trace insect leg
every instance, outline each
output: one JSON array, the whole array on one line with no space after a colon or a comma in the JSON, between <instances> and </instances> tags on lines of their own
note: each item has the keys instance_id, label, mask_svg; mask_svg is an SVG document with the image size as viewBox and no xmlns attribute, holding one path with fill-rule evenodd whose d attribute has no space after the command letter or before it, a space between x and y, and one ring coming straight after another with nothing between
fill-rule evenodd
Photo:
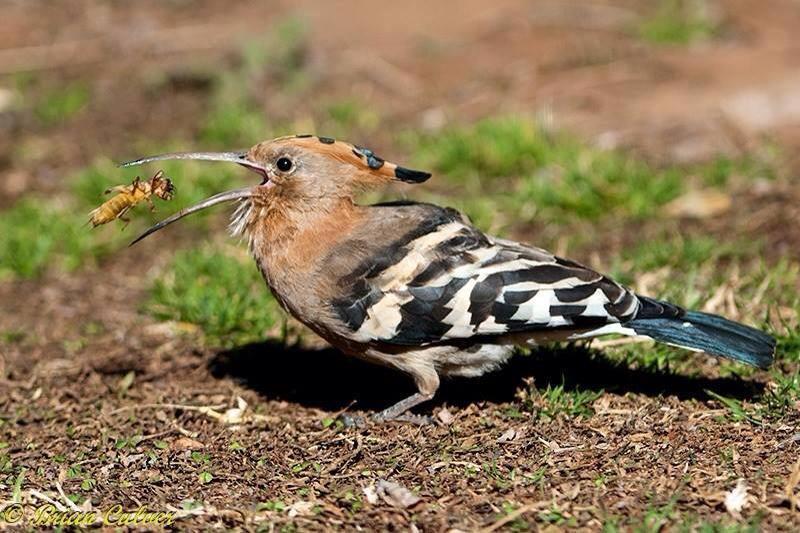
<instances>
[{"instance_id":1,"label":"insect leg","mask_svg":"<svg viewBox=\"0 0 800 533\"><path fill-rule=\"evenodd\" d=\"M126 205L125 207L120 210L116 217L117 218L125 222L125 223L122 228L123 231L126 227L127 227L130 222L130 219L126 218L125 216L127 212L131 209L131 205Z\"/></svg>"},{"instance_id":2,"label":"insect leg","mask_svg":"<svg viewBox=\"0 0 800 533\"><path fill-rule=\"evenodd\" d=\"M113 192L125 192L127 186L122 185L118 185L109 188L105 190L103 194L109 194Z\"/></svg>"}]
</instances>

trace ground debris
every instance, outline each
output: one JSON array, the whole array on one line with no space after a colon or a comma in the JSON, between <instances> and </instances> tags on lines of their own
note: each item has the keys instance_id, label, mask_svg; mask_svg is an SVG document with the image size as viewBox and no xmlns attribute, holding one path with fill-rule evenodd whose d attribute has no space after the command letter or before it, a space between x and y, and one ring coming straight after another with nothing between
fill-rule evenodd
<instances>
[{"instance_id":1,"label":"ground debris","mask_svg":"<svg viewBox=\"0 0 800 533\"><path fill-rule=\"evenodd\" d=\"M517 432L514 428L510 428L504 432L501 436L496 439L496 442L501 443L505 443L513 441L517 436Z\"/></svg>"},{"instance_id":2,"label":"ground debris","mask_svg":"<svg viewBox=\"0 0 800 533\"><path fill-rule=\"evenodd\" d=\"M741 511L745 508L748 503L748 498L747 485L743 479L739 479L735 487L725 495L724 502L724 506L729 513L736 518L741 518Z\"/></svg>"},{"instance_id":3,"label":"ground debris","mask_svg":"<svg viewBox=\"0 0 800 533\"><path fill-rule=\"evenodd\" d=\"M693 190L673 200L664 207L665 214L672 217L681 218L694 218L699 219L710 218L721 215L729 211L732 205L732 199L728 194L712 189L705 190Z\"/></svg>"},{"instance_id":4,"label":"ground debris","mask_svg":"<svg viewBox=\"0 0 800 533\"><path fill-rule=\"evenodd\" d=\"M454 422L455 418L449 410L444 408L439 410L435 417L444 425L449 426Z\"/></svg>"},{"instance_id":5,"label":"ground debris","mask_svg":"<svg viewBox=\"0 0 800 533\"><path fill-rule=\"evenodd\" d=\"M374 505L378 503L378 497L386 503L394 507L401 508L409 508L418 504L422 499L400 484L392 481L380 479L373 485L368 486L363 489L366 498L369 503Z\"/></svg>"},{"instance_id":6,"label":"ground debris","mask_svg":"<svg viewBox=\"0 0 800 533\"><path fill-rule=\"evenodd\" d=\"M191 438L187 437L181 437L172 442L171 447L176 450L202 450L205 446L203 443Z\"/></svg>"}]
</instances>

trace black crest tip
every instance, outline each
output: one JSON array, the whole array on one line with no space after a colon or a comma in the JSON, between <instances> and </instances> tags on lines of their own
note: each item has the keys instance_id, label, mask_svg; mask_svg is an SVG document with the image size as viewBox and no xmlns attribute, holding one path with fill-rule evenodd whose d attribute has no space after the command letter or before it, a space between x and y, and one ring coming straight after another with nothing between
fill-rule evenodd
<instances>
[{"instance_id":1,"label":"black crest tip","mask_svg":"<svg viewBox=\"0 0 800 533\"><path fill-rule=\"evenodd\" d=\"M431 177L431 173L405 168L406 167L397 166L395 170L395 176L400 180L407 183L421 183L427 180Z\"/></svg>"}]
</instances>

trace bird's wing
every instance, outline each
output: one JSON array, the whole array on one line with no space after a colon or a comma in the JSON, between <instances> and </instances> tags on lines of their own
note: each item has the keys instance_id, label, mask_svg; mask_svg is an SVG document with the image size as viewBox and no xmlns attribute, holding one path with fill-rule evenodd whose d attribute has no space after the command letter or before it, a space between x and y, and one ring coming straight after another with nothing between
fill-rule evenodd
<instances>
[{"instance_id":1,"label":"bird's wing","mask_svg":"<svg viewBox=\"0 0 800 533\"><path fill-rule=\"evenodd\" d=\"M348 295L333 302L334 310L347 326L353 340L360 342L378 342L401 345L420 345L483 336L495 336L563 330L587 331L626 321L637 314L642 304L635 294L608 278L580 264L557 257L543 250L484 235L455 211L438 208L420 221L414 229L369 259L341 284L349 289Z\"/></svg>"}]
</instances>

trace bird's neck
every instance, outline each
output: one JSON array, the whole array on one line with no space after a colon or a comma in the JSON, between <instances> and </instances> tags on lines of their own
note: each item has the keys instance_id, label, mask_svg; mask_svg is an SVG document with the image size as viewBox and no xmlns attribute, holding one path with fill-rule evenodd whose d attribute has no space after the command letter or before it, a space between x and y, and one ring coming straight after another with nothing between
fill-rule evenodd
<instances>
[{"instance_id":1,"label":"bird's neck","mask_svg":"<svg viewBox=\"0 0 800 533\"><path fill-rule=\"evenodd\" d=\"M267 277L272 278L290 272L312 271L321 259L356 226L363 217L362 208L356 205L348 198L324 198L306 202L276 203L262 208L260 217L251 229L252 233L250 241L252 252Z\"/></svg>"}]
</instances>

